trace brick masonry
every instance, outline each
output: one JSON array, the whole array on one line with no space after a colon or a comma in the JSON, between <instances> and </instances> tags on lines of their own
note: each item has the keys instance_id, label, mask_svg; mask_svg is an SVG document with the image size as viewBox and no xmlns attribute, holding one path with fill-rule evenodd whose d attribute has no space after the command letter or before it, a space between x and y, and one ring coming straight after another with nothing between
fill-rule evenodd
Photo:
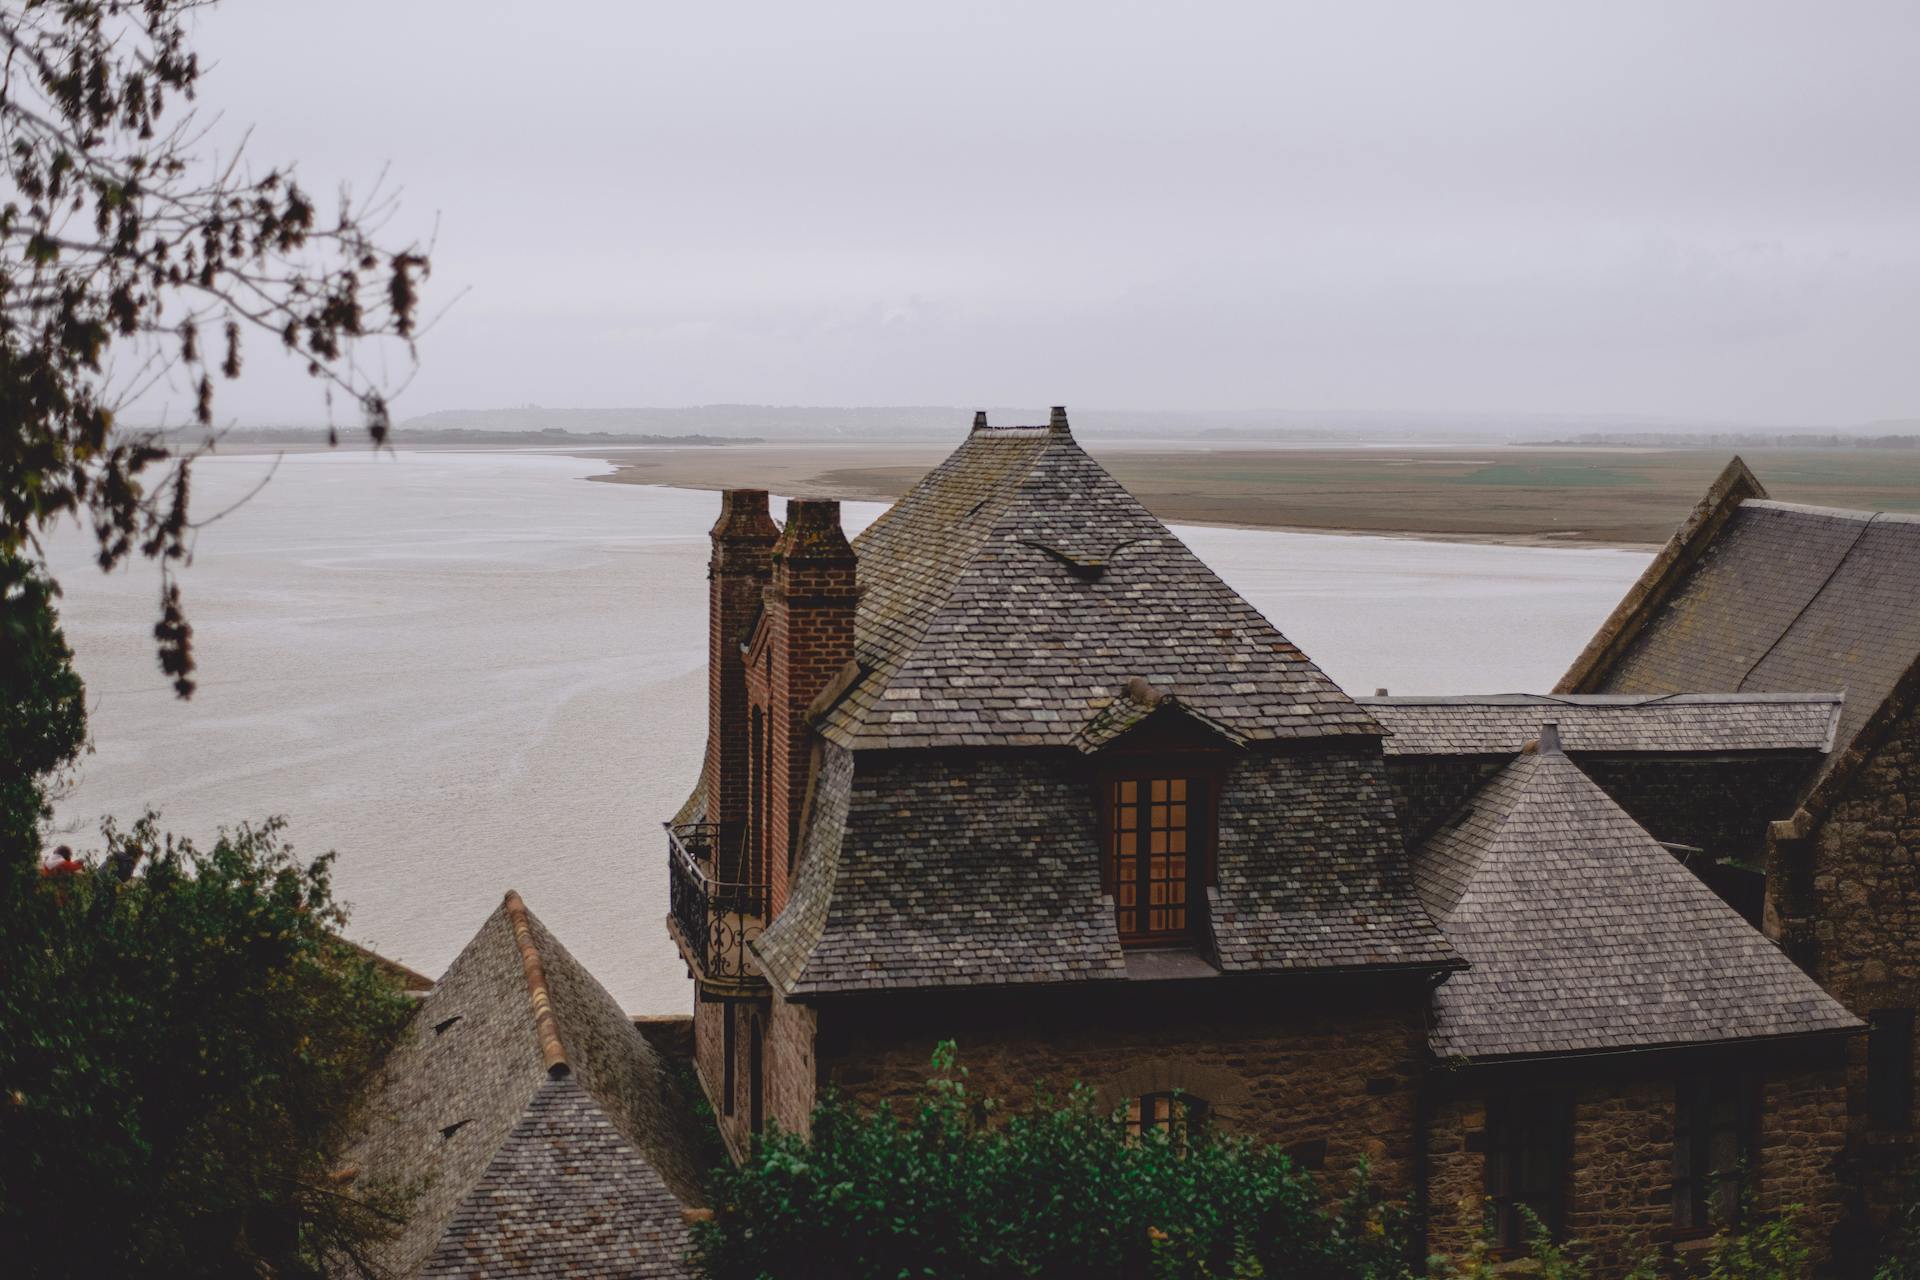
<instances>
[{"instance_id":1,"label":"brick masonry","mask_svg":"<svg viewBox=\"0 0 1920 1280\"><path fill-rule=\"evenodd\" d=\"M733 849L747 806L747 701L740 646L761 603L762 592L771 572L771 553L778 531L769 514L767 494L760 490L733 490L723 494L721 514L710 532L708 648L708 739L703 760L702 789L707 799L707 819L721 825L721 848Z\"/></svg>"},{"instance_id":2,"label":"brick masonry","mask_svg":"<svg viewBox=\"0 0 1920 1280\"><path fill-rule=\"evenodd\" d=\"M769 727L766 863L773 915L785 904L809 776L814 733L806 715L811 704L853 658L858 594L855 557L840 528L838 501L792 500L783 534L773 551L774 573L766 594L768 632L767 723Z\"/></svg>"}]
</instances>

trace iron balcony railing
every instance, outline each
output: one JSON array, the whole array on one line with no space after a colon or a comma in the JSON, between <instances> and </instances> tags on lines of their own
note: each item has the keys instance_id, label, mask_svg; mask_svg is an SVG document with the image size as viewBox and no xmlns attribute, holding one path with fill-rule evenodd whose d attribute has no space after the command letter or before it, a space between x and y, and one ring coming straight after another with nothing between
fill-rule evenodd
<instances>
[{"instance_id":1,"label":"iron balcony railing","mask_svg":"<svg viewBox=\"0 0 1920 1280\"><path fill-rule=\"evenodd\" d=\"M760 980L748 957L748 944L760 934L767 915L767 889L763 883L722 880L715 874L720 830L716 823L667 824L670 886L670 917L702 981L719 984L755 983Z\"/></svg>"}]
</instances>

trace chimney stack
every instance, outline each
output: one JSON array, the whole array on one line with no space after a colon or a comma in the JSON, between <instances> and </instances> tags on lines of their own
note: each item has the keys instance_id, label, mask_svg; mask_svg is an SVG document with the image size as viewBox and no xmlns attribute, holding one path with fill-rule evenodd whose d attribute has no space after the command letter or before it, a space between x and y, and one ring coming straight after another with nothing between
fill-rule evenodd
<instances>
[{"instance_id":1,"label":"chimney stack","mask_svg":"<svg viewBox=\"0 0 1920 1280\"><path fill-rule=\"evenodd\" d=\"M1060 434L1070 434L1066 410L1064 406L1053 406L1049 424L1050 431Z\"/></svg>"},{"instance_id":2,"label":"chimney stack","mask_svg":"<svg viewBox=\"0 0 1920 1280\"><path fill-rule=\"evenodd\" d=\"M1537 752L1542 755L1557 755L1563 752L1557 722L1549 721L1542 724L1538 739Z\"/></svg>"},{"instance_id":3,"label":"chimney stack","mask_svg":"<svg viewBox=\"0 0 1920 1280\"><path fill-rule=\"evenodd\" d=\"M708 735L703 769L704 819L719 826L720 849L736 849L748 807L748 700L741 648L771 572L771 553L779 531L771 518L765 489L741 489L722 492L721 514L710 532L708 682Z\"/></svg>"},{"instance_id":4,"label":"chimney stack","mask_svg":"<svg viewBox=\"0 0 1920 1280\"><path fill-rule=\"evenodd\" d=\"M856 557L841 528L839 501L795 499L789 502L785 526L772 551L773 573L766 593L770 655L767 868L772 918L785 904L800 836L799 824L810 773L813 729L806 719L809 706L854 657L855 612L858 598Z\"/></svg>"},{"instance_id":5,"label":"chimney stack","mask_svg":"<svg viewBox=\"0 0 1920 1280\"><path fill-rule=\"evenodd\" d=\"M977 410L973 418L972 431L984 431L988 429L988 422L986 410Z\"/></svg>"}]
</instances>

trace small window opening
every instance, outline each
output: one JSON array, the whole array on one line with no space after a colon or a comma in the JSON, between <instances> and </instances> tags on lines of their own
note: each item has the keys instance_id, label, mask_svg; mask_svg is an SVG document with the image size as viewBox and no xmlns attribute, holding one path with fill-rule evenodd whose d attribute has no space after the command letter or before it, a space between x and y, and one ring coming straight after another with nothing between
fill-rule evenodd
<instances>
[{"instance_id":1,"label":"small window opening","mask_svg":"<svg viewBox=\"0 0 1920 1280\"><path fill-rule=\"evenodd\" d=\"M463 1128L472 1122L472 1118L467 1118L455 1122L447 1126L442 1127L440 1131L443 1139L450 1139Z\"/></svg>"},{"instance_id":2,"label":"small window opening","mask_svg":"<svg viewBox=\"0 0 1920 1280\"><path fill-rule=\"evenodd\" d=\"M435 1024L433 1028L436 1035L443 1034L465 1016L456 1014Z\"/></svg>"},{"instance_id":3,"label":"small window opening","mask_svg":"<svg viewBox=\"0 0 1920 1280\"><path fill-rule=\"evenodd\" d=\"M1723 1080L1683 1081L1676 1090L1673 1190L1674 1227L1684 1230L1703 1230L1736 1223L1740 1218L1756 1149L1757 1092L1751 1085Z\"/></svg>"},{"instance_id":4,"label":"small window opening","mask_svg":"<svg viewBox=\"0 0 1920 1280\"><path fill-rule=\"evenodd\" d=\"M1870 1122L1876 1129L1904 1131L1912 1127L1915 1084L1915 1009L1876 1009L1871 1013L1868 1045L1868 1105Z\"/></svg>"},{"instance_id":5,"label":"small window opening","mask_svg":"<svg viewBox=\"0 0 1920 1280\"><path fill-rule=\"evenodd\" d=\"M1537 1219L1558 1240L1564 1231L1564 1198L1571 1141L1571 1107L1564 1097L1549 1094L1507 1096L1488 1099L1485 1185L1490 1227L1496 1246L1507 1251L1525 1246L1532 1230L1531 1219Z\"/></svg>"},{"instance_id":6,"label":"small window opening","mask_svg":"<svg viewBox=\"0 0 1920 1280\"><path fill-rule=\"evenodd\" d=\"M1208 1108L1204 1100L1177 1091L1152 1093L1131 1097L1127 1100L1124 1121L1128 1136L1136 1138L1148 1133L1163 1133L1174 1148L1184 1152L1205 1126Z\"/></svg>"}]
</instances>

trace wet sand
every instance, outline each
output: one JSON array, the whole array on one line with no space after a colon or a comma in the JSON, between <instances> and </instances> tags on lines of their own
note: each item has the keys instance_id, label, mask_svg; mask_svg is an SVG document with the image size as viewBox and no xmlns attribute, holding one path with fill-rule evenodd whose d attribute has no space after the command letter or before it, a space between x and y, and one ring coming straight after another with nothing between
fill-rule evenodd
<instances>
[{"instance_id":1,"label":"wet sand","mask_svg":"<svg viewBox=\"0 0 1920 1280\"><path fill-rule=\"evenodd\" d=\"M1525 545L1593 545L1645 548L1663 543L1725 464L1731 451L1593 450L1461 446L1325 449L1111 445L1094 442L1087 449L1160 518L1170 523L1400 536ZM935 444L767 444L704 448L612 449L580 453L614 463L618 469L593 480L707 489L749 485L789 494L876 501L895 499L950 451ZM1920 451L1761 451L1747 459L1776 498L1813 504L1920 511Z\"/></svg>"}]
</instances>

